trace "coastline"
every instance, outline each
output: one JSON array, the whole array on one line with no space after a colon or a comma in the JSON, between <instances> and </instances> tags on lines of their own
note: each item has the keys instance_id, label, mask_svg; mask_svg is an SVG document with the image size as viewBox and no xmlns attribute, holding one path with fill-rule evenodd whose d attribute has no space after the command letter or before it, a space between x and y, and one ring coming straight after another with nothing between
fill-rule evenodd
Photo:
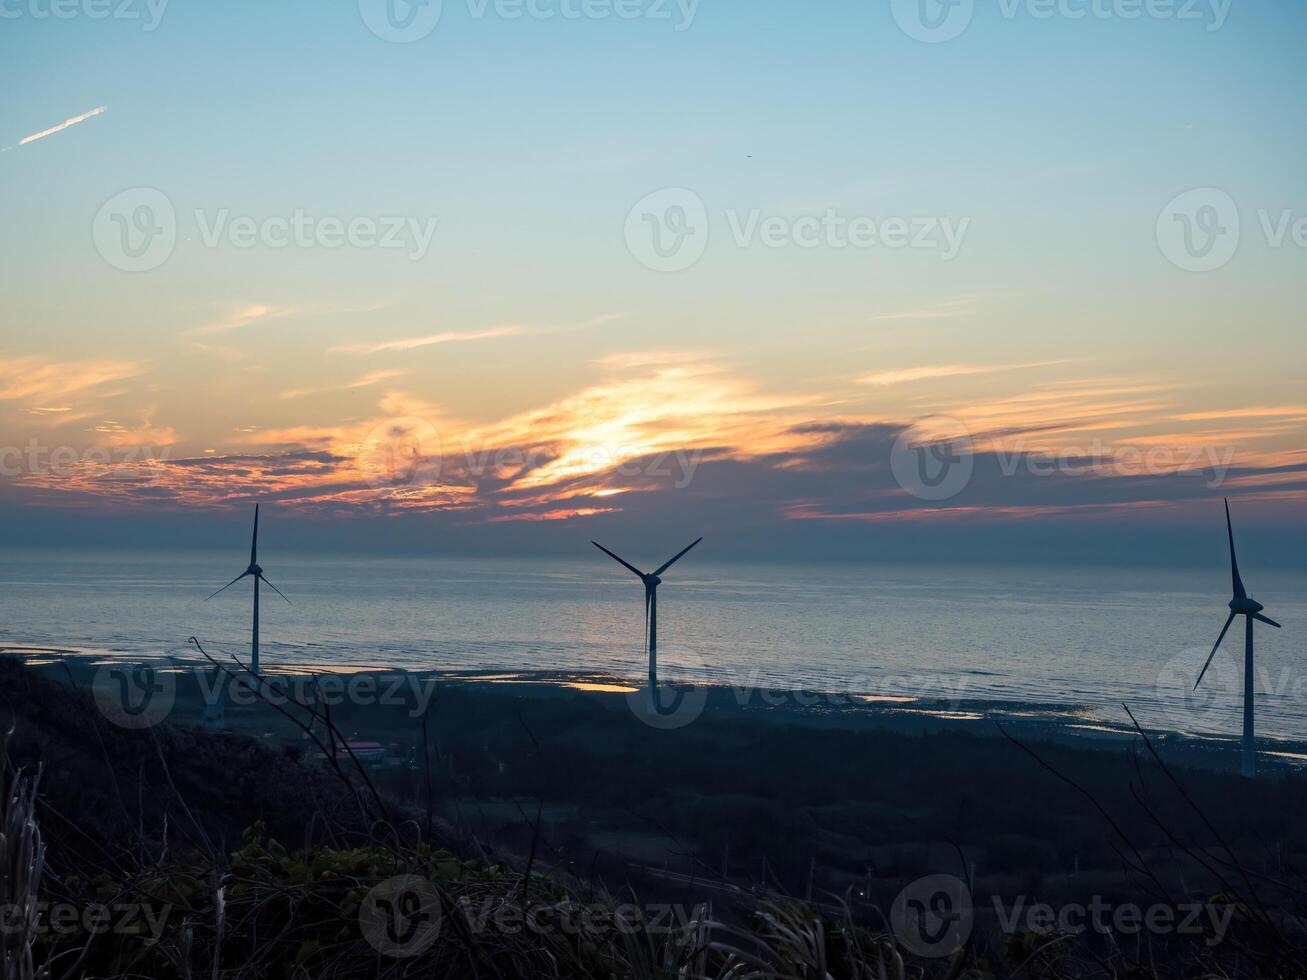
<instances>
[{"instance_id":1,"label":"coastline","mask_svg":"<svg viewBox=\"0 0 1307 980\"><path fill-rule=\"evenodd\" d=\"M668 688L693 691L702 701L693 718L663 727L679 728L699 720L763 722L804 728L891 732L906 735L961 733L978 737L1003 738L1001 728L1018 739L1057 743L1083 749L1116 749L1141 739L1123 706L1112 719L1096 706L1032 701L848 694L839 692L708 683L683 686L671 679ZM545 698L593 702L611 710L642 714L643 692L628 676L582 671L529 671L497 668L408 670L379 664L265 665L265 681L284 686L289 698L299 697L315 683L338 691L338 698L349 699L350 686L370 692L353 709L362 708L360 735L374 722L381 732L394 732L393 719L386 719L386 692L430 687L433 692L459 690L470 695L508 695L523 699ZM117 663L153 663L180 677L214 671L204 657L139 656L117 649L1 643L0 657L14 658L53 679L92 687L99 667ZM1169 762L1232 772L1238 765L1239 734L1201 734L1144 727L1146 735ZM1259 758L1267 771L1302 772L1307 766L1307 740L1259 735ZM170 720L180 725L202 723L203 685L177 684ZM264 731L268 719L238 712L226 716L224 730L275 738L277 731ZM234 660L227 666L241 673Z\"/></svg>"}]
</instances>

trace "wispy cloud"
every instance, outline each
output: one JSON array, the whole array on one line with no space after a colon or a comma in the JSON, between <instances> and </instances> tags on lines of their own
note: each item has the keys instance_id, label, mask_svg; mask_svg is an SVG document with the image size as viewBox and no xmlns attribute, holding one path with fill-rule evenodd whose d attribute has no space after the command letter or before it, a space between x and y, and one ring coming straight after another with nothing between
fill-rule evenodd
<instances>
[{"instance_id":1,"label":"wispy cloud","mask_svg":"<svg viewBox=\"0 0 1307 980\"><path fill-rule=\"evenodd\" d=\"M705 350L674 350L672 351L650 351L628 352L609 354L597 359L596 363L602 366L615 369L625 369L701 363L719 355L719 351Z\"/></svg>"},{"instance_id":2,"label":"wispy cloud","mask_svg":"<svg viewBox=\"0 0 1307 980\"><path fill-rule=\"evenodd\" d=\"M1267 406L1263 407L1234 408L1217 411L1196 412L1175 415L1171 418L1178 421L1213 421L1240 418L1245 419L1255 418L1307 420L1307 406Z\"/></svg>"},{"instance_id":3,"label":"wispy cloud","mask_svg":"<svg viewBox=\"0 0 1307 980\"><path fill-rule=\"evenodd\" d=\"M518 323L504 324L477 330L448 331L417 337L404 338L378 343L360 343L340 345L330 348L327 353L346 353L370 355L384 352L407 351L435 345L495 339L505 337L564 332L601 326L622 318L622 314L610 313L601 315L579 323L557 326Z\"/></svg>"},{"instance_id":4,"label":"wispy cloud","mask_svg":"<svg viewBox=\"0 0 1307 980\"><path fill-rule=\"evenodd\" d=\"M980 375L1052 366L1068 362L1055 360L1049 361L993 365L933 365L883 371L858 378L859 383L878 386L886 386L932 379Z\"/></svg>"},{"instance_id":5,"label":"wispy cloud","mask_svg":"<svg viewBox=\"0 0 1307 980\"><path fill-rule=\"evenodd\" d=\"M364 343L340 345L330 348L328 353L344 353L373 354L390 351L406 351L441 344L476 341L518 335L528 332L528 328L522 325L505 325L496 327L473 331L450 331L419 337L407 338L373 344Z\"/></svg>"},{"instance_id":6,"label":"wispy cloud","mask_svg":"<svg viewBox=\"0 0 1307 980\"><path fill-rule=\"evenodd\" d=\"M190 331L193 336L208 336L224 333L257 323L293 315L303 311L303 308L290 306L276 307L264 304L251 304L237 308L225 318L201 326Z\"/></svg>"},{"instance_id":7,"label":"wispy cloud","mask_svg":"<svg viewBox=\"0 0 1307 980\"><path fill-rule=\"evenodd\" d=\"M874 315L868 318L872 321L916 320L945 319L963 316L971 313L977 301L975 297L964 297L933 304L910 308L883 314Z\"/></svg>"},{"instance_id":8,"label":"wispy cloud","mask_svg":"<svg viewBox=\"0 0 1307 980\"><path fill-rule=\"evenodd\" d=\"M107 106L99 106L82 114L72 117L57 125L40 132L25 137L16 145L23 146L32 143L58 133L107 111Z\"/></svg>"},{"instance_id":9,"label":"wispy cloud","mask_svg":"<svg viewBox=\"0 0 1307 980\"><path fill-rule=\"evenodd\" d=\"M235 308L222 318L189 330L188 335L197 337L217 335L256 325L290 318L332 314L346 314L374 312L383 308L382 303L356 307L335 306L328 304L298 304L274 305L263 303L249 303Z\"/></svg>"},{"instance_id":10,"label":"wispy cloud","mask_svg":"<svg viewBox=\"0 0 1307 980\"><path fill-rule=\"evenodd\" d=\"M366 387L401 376L406 372L398 370L379 370L367 373L347 384L346 388L355 389Z\"/></svg>"},{"instance_id":11,"label":"wispy cloud","mask_svg":"<svg viewBox=\"0 0 1307 980\"><path fill-rule=\"evenodd\" d=\"M134 377L141 373L141 367L132 362L112 360L90 360L59 362L47 361L33 356L0 358L0 401L27 401L39 403L34 408L44 407L40 403L48 399L80 394L107 383Z\"/></svg>"},{"instance_id":12,"label":"wispy cloud","mask_svg":"<svg viewBox=\"0 0 1307 980\"><path fill-rule=\"evenodd\" d=\"M375 385L384 381L403 376L406 372L398 370L380 370L367 373L338 387L327 387L308 389L293 389L282 392L279 397L284 400L288 400L330 392L341 389L360 389Z\"/></svg>"}]
</instances>

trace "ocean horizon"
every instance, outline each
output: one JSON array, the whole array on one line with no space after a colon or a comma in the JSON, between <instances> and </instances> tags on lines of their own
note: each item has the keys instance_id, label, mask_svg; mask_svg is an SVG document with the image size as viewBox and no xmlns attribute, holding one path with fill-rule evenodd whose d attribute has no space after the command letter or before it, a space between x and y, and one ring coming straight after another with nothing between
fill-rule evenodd
<instances>
[{"instance_id":1,"label":"ocean horizon","mask_svg":"<svg viewBox=\"0 0 1307 980\"><path fill-rule=\"evenodd\" d=\"M1125 723L1124 701L1146 727L1203 736L1237 736L1241 726L1242 636L1228 634L1199 693L1191 690L1223 619L1229 574L1222 569L1041 565L720 562L695 555L669 572L659 595L659 665L662 678L779 691L810 690L871 699L917 698L955 704L983 701L1086 706L1092 719ZM267 552L266 575L293 603L262 591L261 657L266 668L394 668L408 670L574 672L638 680L644 676L642 592L634 578L603 557L552 558L386 557ZM2 645L85 649L127 658L196 657L187 637L196 635L215 656L248 655L251 587L244 581L206 603L205 598L241 570L240 553L19 551L0 556L0 585L8 598ZM1262 629L1257 635L1257 734L1280 739L1299 737L1307 720L1306 682L1289 630ZM1286 626L1307 618L1307 574L1259 568L1249 585Z\"/></svg>"}]
</instances>

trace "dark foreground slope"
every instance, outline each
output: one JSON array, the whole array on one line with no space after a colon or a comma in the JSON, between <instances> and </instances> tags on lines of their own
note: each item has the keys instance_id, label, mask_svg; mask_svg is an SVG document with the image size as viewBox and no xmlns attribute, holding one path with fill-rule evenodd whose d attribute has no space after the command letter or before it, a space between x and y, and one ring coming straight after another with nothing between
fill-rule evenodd
<instances>
[{"instance_id":1,"label":"dark foreground slope","mask_svg":"<svg viewBox=\"0 0 1307 980\"><path fill-rule=\"evenodd\" d=\"M1292 777L1250 785L1218 773L1163 768L1142 743L1101 752L948 733L921 736L706 715L679 731L656 730L602 700L455 687L443 690L423 718L402 707L338 707L332 722L346 733L421 733L411 764L383 771L309 761L315 741L270 709L262 724L274 738L202 734L178 724L133 731L108 723L82 690L0 660L0 701L15 729L8 751L10 773L42 773L30 820L11 777L5 817L7 842L40 833L47 856L31 902L32 854L10 844L0 883L10 910L0 940L12 963L28 952L55 975L583 977L670 976L931 977L1298 976L1306 955L1301 937L1304 785ZM311 723L323 739L326 718Z\"/></svg>"}]
</instances>

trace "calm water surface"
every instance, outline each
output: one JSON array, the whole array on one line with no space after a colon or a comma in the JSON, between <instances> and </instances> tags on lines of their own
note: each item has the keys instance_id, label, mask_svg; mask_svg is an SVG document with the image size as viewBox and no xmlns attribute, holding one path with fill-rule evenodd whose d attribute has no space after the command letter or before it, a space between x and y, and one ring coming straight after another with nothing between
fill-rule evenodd
<instances>
[{"instance_id":1,"label":"calm water surface","mask_svg":"<svg viewBox=\"0 0 1307 980\"><path fill-rule=\"evenodd\" d=\"M1132 569L963 565L727 564L688 559L669 574L660 592L660 659L667 671L721 682L866 694L1086 704L1104 719L1124 720L1120 703L1127 700L1146 725L1202 733L1238 733L1243 624L1235 625L1198 697L1188 693L1224 619L1230 584L1225 569ZM263 591L263 661L270 665L360 664L415 668L577 670L637 677L641 674L642 591L638 581L599 554L595 560L335 557L269 554L266 574L295 604ZM193 655L185 640L194 633L213 651L248 653L249 580L206 603L203 598L242 569L241 554L8 552L0 560L0 643L105 648L131 655ZM1249 569L1248 588L1286 628L1257 631L1259 731L1279 738L1307 736L1307 574Z\"/></svg>"}]
</instances>

